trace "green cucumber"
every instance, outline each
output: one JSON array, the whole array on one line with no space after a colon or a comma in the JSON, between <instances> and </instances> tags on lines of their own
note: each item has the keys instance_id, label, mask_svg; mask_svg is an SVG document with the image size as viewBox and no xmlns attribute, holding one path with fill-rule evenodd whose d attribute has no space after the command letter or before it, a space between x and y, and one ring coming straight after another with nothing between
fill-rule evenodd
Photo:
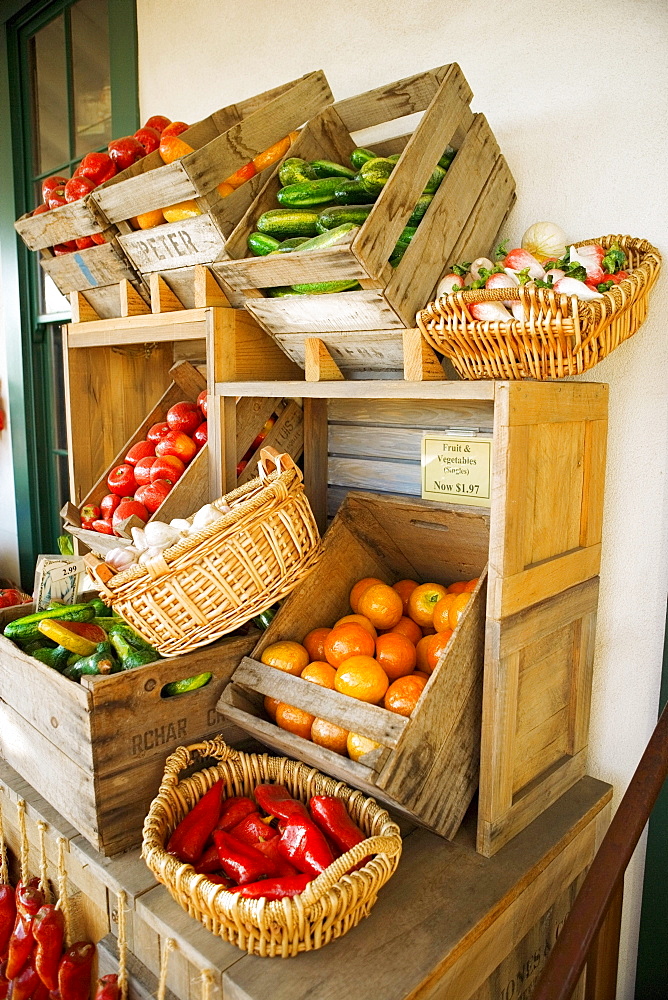
<instances>
[{"instance_id":1,"label":"green cucumber","mask_svg":"<svg viewBox=\"0 0 668 1000\"><path fill-rule=\"evenodd\" d=\"M264 213L257 221L257 229L262 233L272 236L280 241L289 238L299 236L312 237L317 235L318 231L317 226L318 212L295 209L275 209Z\"/></svg>"},{"instance_id":2,"label":"green cucumber","mask_svg":"<svg viewBox=\"0 0 668 1000\"><path fill-rule=\"evenodd\" d=\"M67 607L60 605L51 609L38 612L10 622L5 628L3 634L9 639L16 642L20 645L37 638L40 634L38 628L39 623L45 619L55 619L65 621L77 621L82 622L91 621L95 616L96 608L91 604L86 603Z\"/></svg>"},{"instance_id":3,"label":"green cucumber","mask_svg":"<svg viewBox=\"0 0 668 1000\"><path fill-rule=\"evenodd\" d=\"M412 213L407 222L407 226L417 226L426 213L426 212L434 197L433 193L424 194L423 193L414 208Z\"/></svg>"},{"instance_id":4,"label":"green cucumber","mask_svg":"<svg viewBox=\"0 0 668 1000\"><path fill-rule=\"evenodd\" d=\"M94 653L80 659L71 665L67 665L63 671L63 675L74 681L79 681L83 675L106 675L118 672L119 666L110 642L103 642L98 645Z\"/></svg>"},{"instance_id":5,"label":"green cucumber","mask_svg":"<svg viewBox=\"0 0 668 1000\"><path fill-rule=\"evenodd\" d=\"M269 288L263 289L265 297L279 298L290 297L295 297L298 293L294 292L290 286L276 286Z\"/></svg>"},{"instance_id":6,"label":"green cucumber","mask_svg":"<svg viewBox=\"0 0 668 1000\"><path fill-rule=\"evenodd\" d=\"M392 267L398 266L410 244L417 230L417 226L409 226L405 227L400 236L388 261Z\"/></svg>"},{"instance_id":7,"label":"green cucumber","mask_svg":"<svg viewBox=\"0 0 668 1000\"><path fill-rule=\"evenodd\" d=\"M386 158L390 161L395 164L397 163L401 155L401 153L396 153L398 154L392 154Z\"/></svg>"},{"instance_id":8,"label":"green cucumber","mask_svg":"<svg viewBox=\"0 0 668 1000\"><path fill-rule=\"evenodd\" d=\"M367 192L376 196L381 193L395 165L393 162L386 158L375 158L362 165L359 175L361 183Z\"/></svg>"},{"instance_id":9,"label":"green cucumber","mask_svg":"<svg viewBox=\"0 0 668 1000\"><path fill-rule=\"evenodd\" d=\"M62 673L66 668L71 651L62 646L47 649L45 648L33 650L31 656L48 666Z\"/></svg>"},{"instance_id":10,"label":"green cucumber","mask_svg":"<svg viewBox=\"0 0 668 1000\"><path fill-rule=\"evenodd\" d=\"M335 229L328 230L320 235L308 240L299 247L299 251L306 251L322 249L336 244L344 236L357 226L352 221L338 225Z\"/></svg>"},{"instance_id":11,"label":"green cucumber","mask_svg":"<svg viewBox=\"0 0 668 1000\"><path fill-rule=\"evenodd\" d=\"M334 190L334 199L337 204L348 205L373 204L377 196L369 193L362 184L358 176L350 180L342 180L338 187Z\"/></svg>"},{"instance_id":12,"label":"green cucumber","mask_svg":"<svg viewBox=\"0 0 668 1000\"><path fill-rule=\"evenodd\" d=\"M296 237L282 241L275 252L283 253L290 252L300 247L303 243L308 242L308 238L304 237Z\"/></svg>"},{"instance_id":13,"label":"green cucumber","mask_svg":"<svg viewBox=\"0 0 668 1000\"><path fill-rule=\"evenodd\" d=\"M315 160L310 162L310 166L318 178L324 178L337 177L351 179L355 177L355 171L347 167L335 162L327 160Z\"/></svg>"},{"instance_id":14,"label":"green cucumber","mask_svg":"<svg viewBox=\"0 0 668 1000\"><path fill-rule=\"evenodd\" d=\"M361 285L355 280L341 281L332 281L309 283L296 284L292 286L292 290L297 294L324 294L359 289Z\"/></svg>"},{"instance_id":15,"label":"green cucumber","mask_svg":"<svg viewBox=\"0 0 668 1000\"><path fill-rule=\"evenodd\" d=\"M278 248L280 244L275 238L266 234L259 232L253 232L248 236L247 243L248 248L255 256L265 256Z\"/></svg>"},{"instance_id":16,"label":"green cucumber","mask_svg":"<svg viewBox=\"0 0 668 1000\"><path fill-rule=\"evenodd\" d=\"M450 146L447 146L445 151L443 155L438 162L438 166L442 168L447 171L450 165L456 154L456 150Z\"/></svg>"},{"instance_id":17,"label":"green cucumber","mask_svg":"<svg viewBox=\"0 0 668 1000\"><path fill-rule=\"evenodd\" d=\"M328 208L320 213L318 220L318 227L321 232L326 232L346 223L350 223L355 226L362 226L374 205L359 205L355 206L339 205Z\"/></svg>"},{"instance_id":18,"label":"green cucumber","mask_svg":"<svg viewBox=\"0 0 668 1000\"><path fill-rule=\"evenodd\" d=\"M358 171L362 166L363 164L369 160L377 158L377 154L369 149L363 147L359 147L354 149L350 156L351 163Z\"/></svg>"},{"instance_id":19,"label":"green cucumber","mask_svg":"<svg viewBox=\"0 0 668 1000\"><path fill-rule=\"evenodd\" d=\"M95 608L95 614L97 618L111 618L114 614L112 608L104 603L100 598L94 598L88 603Z\"/></svg>"},{"instance_id":20,"label":"green cucumber","mask_svg":"<svg viewBox=\"0 0 668 1000\"><path fill-rule=\"evenodd\" d=\"M162 689L161 696L163 698L169 697L189 692L196 690L208 684L212 677L212 672L205 672L194 676L166 684Z\"/></svg>"},{"instance_id":21,"label":"green cucumber","mask_svg":"<svg viewBox=\"0 0 668 1000\"><path fill-rule=\"evenodd\" d=\"M277 199L280 205L286 208L307 208L318 205L324 205L332 202L334 193L340 182L340 177L329 177L316 180L293 184L283 188L277 192Z\"/></svg>"},{"instance_id":22,"label":"green cucumber","mask_svg":"<svg viewBox=\"0 0 668 1000\"><path fill-rule=\"evenodd\" d=\"M446 174L446 170L442 166L437 165L431 175L423 191L423 194L435 193Z\"/></svg>"},{"instance_id":23,"label":"green cucumber","mask_svg":"<svg viewBox=\"0 0 668 1000\"><path fill-rule=\"evenodd\" d=\"M279 169L279 178L280 182L283 187L296 183L316 179L317 176L311 165L301 158L292 157L285 160Z\"/></svg>"}]
</instances>

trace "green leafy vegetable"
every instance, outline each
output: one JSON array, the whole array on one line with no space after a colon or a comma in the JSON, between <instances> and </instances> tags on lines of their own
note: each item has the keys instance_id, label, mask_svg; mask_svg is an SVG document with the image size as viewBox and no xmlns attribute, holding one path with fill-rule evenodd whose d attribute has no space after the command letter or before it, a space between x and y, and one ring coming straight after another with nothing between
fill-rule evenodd
<instances>
[{"instance_id":1,"label":"green leafy vegetable","mask_svg":"<svg viewBox=\"0 0 668 1000\"><path fill-rule=\"evenodd\" d=\"M609 274L613 274L626 268L627 262L627 258L625 253L617 243L613 243L606 253L601 262L603 270Z\"/></svg>"}]
</instances>

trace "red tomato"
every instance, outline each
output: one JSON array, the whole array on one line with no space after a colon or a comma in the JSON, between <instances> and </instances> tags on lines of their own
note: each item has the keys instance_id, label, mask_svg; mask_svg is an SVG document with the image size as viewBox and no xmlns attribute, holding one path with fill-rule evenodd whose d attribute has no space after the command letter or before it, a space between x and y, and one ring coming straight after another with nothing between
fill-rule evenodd
<instances>
[{"instance_id":1,"label":"red tomato","mask_svg":"<svg viewBox=\"0 0 668 1000\"><path fill-rule=\"evenodd\" d=\"M200 408L205 418L207 418L208 398L207 394L207 390L203 390L198 396L197 400L197 404Z\"/></svg>"},{"instance_id":2,"label":"red tomato","mask_svg":"<svg viewBox=\"0 0 668 1000\"><path fill-rule=\"evenodd\" d=\"M143 147L147 155L157 149L160 144L160 132L151 127L144 126L134 133L134 138L138 140Z\"/></svg>"},{"instance_id":3,"label":"red tomato","mask_svg":"<svg viewBox=\"0 0 668 1000\"><path fill-rule=\"evenodd\" d=\"M97 185L87 177L80 176L71 178L67 183L64 190L65 200L70 203L80 199L94 190Z\"/></svg>"},{"instance_id":4,"label":"red tomato","mask_svg":"<svg viewBox=\"0 0 668 1000\"><path fill-rule=\"evenodd\" d=\"M160 457L156 457L150 471L150 481L163 480L173 484L181 477L186 467L183 461L178 457L172 454L168 454Z\"/></svg>"},{"instance_id":5,"label":"red tomato","mask_svg":"<svg viewBox=\"0 0 668 1000\"><path fill-rule=\"evenodd\" d=\"M139 460L155 456L155 446L153 442L144 440L134 444L129 450L125 457L124 461L131 465L136 466Z\"/></svg>"},{"instance_id":6,"label":"red tomato","mask_svg":"<svg viewBox=\"0 0 668 1000\"><path fill-rule=\"evenodd\" d=\"M173 121L162 130L161 137L170 136L177 136L191 127L183 121Z\"/></svg>"},{"instance_id":7,"label":"red tomato","mask_svg":"<svg viewBox=\"0 0 668 1000\"><path fill-rule=\"evenodd\" d=\"M79 250L84 250L95 246L95 242L93 240L91 236L86 236L75 239L76 248Z\"/></svg>"},{"instance_id":8,"label":"red tomato","mask_svg":"<svg viewBox=\"0 0 668 1000\"><path fill-rule=\"evenodd\" d=\"M164 438L160 440L156 446L156 456L161 457L169 455L173 455L179 458L186 464L191 461L197 451L197 446L191 437L179 431L170 431Z\"/></svg>"},{"instance_id":9,"label":"red tomato","mask_svg":"<svg viewBox=\"0 0 668 1000\"><path fill-rule=\"evenodd\" d=\"M170 432L169 423L163 422L152 425L147 434L147 440L155 444L156 444Z\"/></svg>"},{"instance_id":10,"label":"red tomato","mask_svg":"<svg viewBox=\"0 0 668 1000\"><path fill-rule=\"evenodd\" d=\"M108 149L109 155L114 163L118 172L122 171L146 155L143 145L133 136L127 136L113 141L108 144Z\"/></svg>"},{"instance_id":11,"label":"red tomato","mask_svg":"<svg viewBox=\"0 0 668 1000\"><path fill-rule=\"evenodd\" d=\"M107 478L107 485L111 492L116 494L121 497L129 497L135 494L137 484L134 475L133 467L128 464L123 464L112 469Z\"/></svg>"},{"instance_id":12,"label":"red tomato","mask_svg":"<svg viewBox=\"0 0 668 1000\"><path fill-rule=\"evenodd\" d=\"M143 127L154 129L161 133L172 123L166 116L156 115L150 117L145 123Z\"/></svg>"},{"instance_id":13,"label":"red tomato","mask_svg":"<svg viewBox=\"0 0 668 1000\"><path fill-rule=\"evenodd\" d=\"M200 424L193 434L193 439L197 447L198 452L207 442L208 438L207 420L206 420Z\"/></svg>"},{"instance_id":14,"label":"red tomato","mask_svg":"<svg viewBox=\"0 0 668 1000\"><path fill-rule=\"evenodd\" d=\"M201 412L197 404L187 401L182 401L173 405L168 411L166 415L166 420L171 431L178 431L191 436L201 423Z\"/></svg>"},{"instance_id":15,"label":"red tomato","mask_svg":"<svg viewBox=\"0 0 668 1000\"><path fill-rule=\"evenodd\" d=\"M135 480L139 486L147 485L151 480L150 474L152 466L158 461L154 455L139 459L134 468Z\"/></svg>"},{"instance_id":16,"label":"red tomato","mask_svg":"<svg viewBox=\"0 0 668 1000\"><path fill-rule=\"evenodd\" d=\"M103 498L100 503L101 512L103 519L111 519L113 513L120 503L122 499L118 495L111 493Z\"/></svg>"},{"instance_id":17,"label":"red tomato","mask_svg":"<svg viewBox=\"0 0 668 1000\"><path fill-rule=\"evenodd\" d=\"M155 513L169 493L172 488L173 484L163 479L158 479L147 485L143 486L138 489L136 495L136 500L143 504L151 514Z\"/></svg>"},{"instance_id":18,"label":"red tomato","mask_svg":"<svg viewBox=\"0 0 668 1000\"><path fill-rule=\"evenodd\" d=\"M114 533L113 525L111 520L105 518L97 520L92 523L93 530L106 534L113 535Z\"/></svg>"},{"instance_id":19,"label":"red tomato","mask_svg":"<svg viewBox=\"0 0 668 1000\"><path fill-rule=\"evenodd\" d=\"M114 529L118 529L119 523L133 516L138 517L142 522L146 523L149 518L149 514L145 505L133 499L123 499L115 511L113 517L112 522Z\"/></svg>"},{"instance_id":20,"label":"red tomato","mask_svg":"<svg viewBox=\"0 0 668 1000\"><path fill-rule=\"evenodd\" d=\"M48 204L49 197L55 190L64 188L68 181L68 178L57 175L48 178L43 181L41 190L43 202Z\"/></svg>"},{"instance_id":21,"label":"red tomato","mask_svg":"<svg viewBox=\"0 0 668 1000\"><path fill-rule=\"evenodd\" d=\"M61 206L67 204L64 191L64 187L58 187L49 192L46 203L50 210Z\"/></svg>"},{"instance_id":22,"label":"red tomato","mask_svg":"<svg viewBox=\"0 0 668 1000\"><path fill-rule=\"evenodd\" d=\"M82 176L87 178L97 185L101 184L113 177L117 172L116 166L107 152L91 152L84 157L74 173L78 177Z\"/></svg>"}]
</instances>

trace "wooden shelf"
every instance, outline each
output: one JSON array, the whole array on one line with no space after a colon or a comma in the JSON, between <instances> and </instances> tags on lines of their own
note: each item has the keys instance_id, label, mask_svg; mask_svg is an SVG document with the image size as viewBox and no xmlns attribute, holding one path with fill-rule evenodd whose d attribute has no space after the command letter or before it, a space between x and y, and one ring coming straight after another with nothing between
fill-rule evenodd
<instances>
[{"instance_id":1,"label":"wooden shelf","mask_svg":"<svg viewBox=\"0 0 668 1000\"><path fill-rule=\"evenodd\" d=\"M200 309L182 310L166 313L138 315L122 318L104 319L66 326L68 348L79 348L105 346L120 346L129 344L167 342L205 338L207 333L207 321L214 307Z\"/></svg>"},{"instance_id":2,"label":"wooden shelf","mask_svg":"<svg viewBox=\"0 0 668 1000\"><path fill-rule=\"evenodd\" d=\"M295 381L255 381L215 382L214 391L217 396L294 396L316 399L343 398L388 399L493 400L499 383L494 381L469 382L465 381L447 381L411 382L403 380L389 380L374 379L362 380L317 382Z\"/></svg>"}]
</instances>

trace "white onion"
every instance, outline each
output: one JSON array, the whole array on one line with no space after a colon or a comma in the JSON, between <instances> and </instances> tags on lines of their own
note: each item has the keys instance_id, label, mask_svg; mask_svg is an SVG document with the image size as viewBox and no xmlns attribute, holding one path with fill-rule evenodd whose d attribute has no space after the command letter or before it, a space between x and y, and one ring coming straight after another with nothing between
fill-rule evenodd
<instances>
[{"instance_id":1,"label":"white onion","mask_svg":"<svg viewBox=\"0 0 668 1000\"><path fill-rule=\"evenodd\" d=\"M565 254L567 236L564 231L554 223L548 222L536 222L525 231L521 241L521 247L529 252L540 262L555 258L560 258Z\"/></svg>"}]
</instances>

